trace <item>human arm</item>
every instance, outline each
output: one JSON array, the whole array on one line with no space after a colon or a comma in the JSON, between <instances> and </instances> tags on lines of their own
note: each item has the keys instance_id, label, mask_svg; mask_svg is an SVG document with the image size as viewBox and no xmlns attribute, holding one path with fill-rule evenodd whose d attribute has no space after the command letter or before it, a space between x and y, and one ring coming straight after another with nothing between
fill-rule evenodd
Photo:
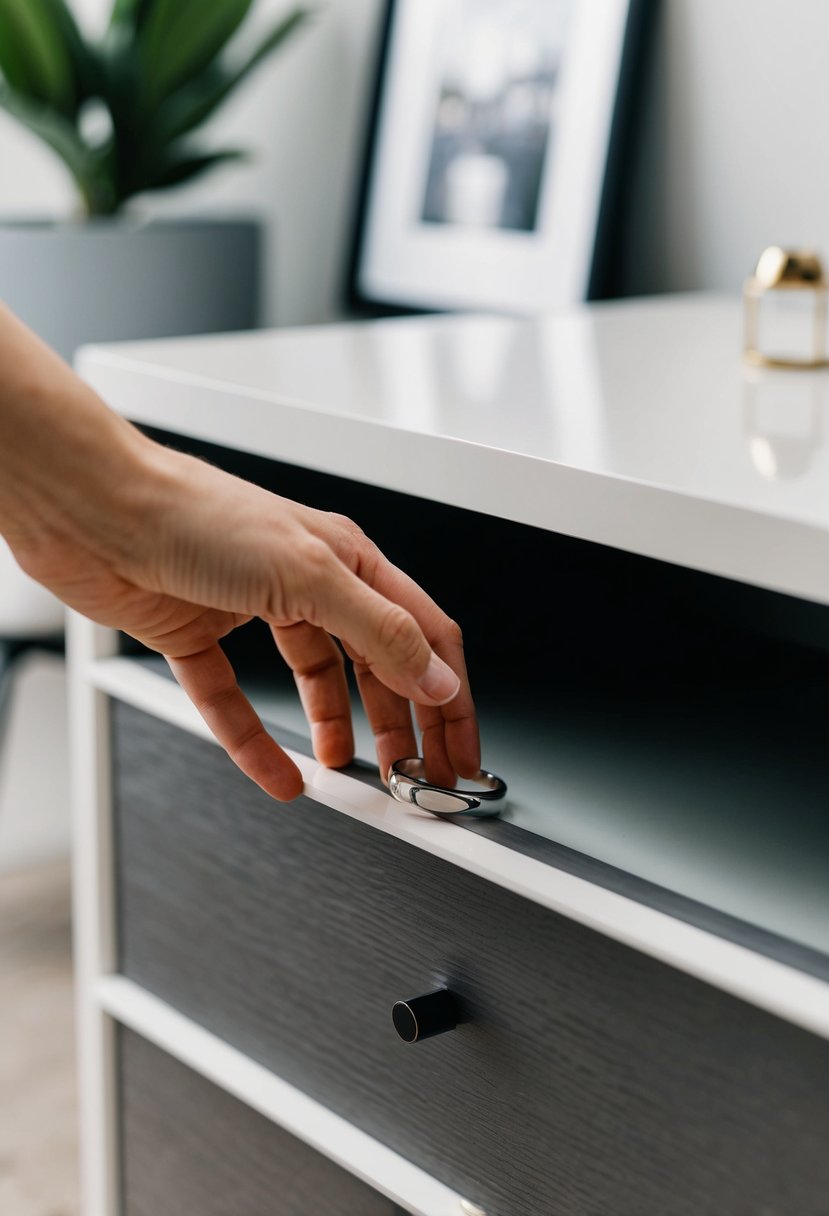
<instances>
[{"instance_id":1,"label":"human arm","mask_svg":"<svg viewBox=\"0 0 829 1216\"><path fill-rule=\"evenodd\" d=\"M266 620L282 655L294 672L318 759L333 767L349 762L353 752L350 708L340 641L352 660L376 742L382 776L393 760L418 752L408 702L414 701L430 778L443 785L473 774L479 766L477 726L457 626L348 519L296 504L152 442L112 411L46 347L0 306L0 529L24 569L72 607L99 622L123 630L163 655L219 741L243 771L276 798L294 798L302 786L298 769L267 734L241 690L218 641L253 616Z\"/></svg>"}]
</instances>

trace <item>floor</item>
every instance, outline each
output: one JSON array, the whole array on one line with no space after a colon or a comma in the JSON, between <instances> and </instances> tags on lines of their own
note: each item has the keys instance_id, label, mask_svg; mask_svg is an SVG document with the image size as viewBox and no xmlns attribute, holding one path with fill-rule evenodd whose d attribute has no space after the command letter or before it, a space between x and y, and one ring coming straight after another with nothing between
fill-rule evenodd
<instances>
[{"instance_id":1,"label":"floor","mask_svg":"<svg viewBox=\"0 0 829 1216\"><path fill-rule=\"evenodd\" d=\"M69 872L65 862L0 874L0 1212L9 1216L78 1216L76 1105L73 1039Z\"/></svg>"}]
</instances>

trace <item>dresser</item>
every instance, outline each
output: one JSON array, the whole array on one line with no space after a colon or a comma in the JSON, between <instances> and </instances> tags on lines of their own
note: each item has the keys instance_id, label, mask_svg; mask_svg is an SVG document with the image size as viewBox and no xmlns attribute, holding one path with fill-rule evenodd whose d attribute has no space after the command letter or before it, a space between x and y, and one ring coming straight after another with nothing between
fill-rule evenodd
<instances>
[{"instance_id":1,"label":"dresser","mask_svg":"<svg viewBox=\"0 0 829 1216\"><path fill-rule=\"evenodd\" d=\"M85 349L78 367L109 404L157 437L293 499L350 515L461 624L481 720L484 764L508 780L508 803L500 819L449 823L393 801L378 778L369 731L357 705L357 759L347 770L325 770L313 759L297 698L266 635L254 622L227 643L244 689L303 772L304 794L292 805L275 804L232 767L160 660L113 632L73 618L70 633L75 822L75 908L85 1216L825 1216L829 1202L829 519L828 375L749 371L742 366L739 302L712 296L590 306L546 318L432 317ZM391 1020L394 1004L437 991L449 992L453 1014L434 1036L406 1043Z\"/></svg>"}]
</instances>

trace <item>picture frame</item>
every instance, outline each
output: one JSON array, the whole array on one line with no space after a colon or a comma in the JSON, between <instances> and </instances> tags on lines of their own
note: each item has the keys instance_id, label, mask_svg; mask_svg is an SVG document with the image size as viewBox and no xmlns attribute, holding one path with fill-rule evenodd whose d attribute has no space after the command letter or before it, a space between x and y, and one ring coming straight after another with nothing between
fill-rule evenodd
<instances>
[{"instance_id":1,"label":"picture frame","mask_svg":"<svg viewBox=\"0 0 829 1216\"><path fill-rule=\"evenodd\" d=\"M390 0L352 276L353 304L413 310L482 310L530 315L596 297L607 279L608 235L613 223L635 68L642 43L646 0Z\"/></svg>"}]
</instances>

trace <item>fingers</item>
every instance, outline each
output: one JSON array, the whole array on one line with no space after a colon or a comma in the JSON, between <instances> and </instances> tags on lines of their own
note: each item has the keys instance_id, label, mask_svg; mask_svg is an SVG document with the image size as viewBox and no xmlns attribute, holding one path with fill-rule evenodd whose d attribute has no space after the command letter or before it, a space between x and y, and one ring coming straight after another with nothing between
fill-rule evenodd
<instances>
[{"instance_id":1,"label":"fingers","mask_svg":"<svg viewBox=\"0 0 829 1216\"><path fill-rule=\"evenodd\" d=\"M314 754L321 763L329 767L341 767L353 760L354 746L350 700L342 653L328 633L302 620L290 626L271 626L276 645L293 672L305 714L311 728Z\"/></svg>"},{"instance_id":2,"label":"fingers","mask_svg":"<svg viewBox=\"0 0 829 1216\"><path fill-rule=\"evenodd\" d=\"M453 699L458 693L460 680L448 665L433 651L417 621L405 607L384 597L350 571L326 546L327 560L321 554L317 555L315 578L308 611L302 615L341 639L351 652L359 654L367 667L389 688L404 698L432 705L440 705Z\"/></svg>"},{"instance_id":3,"label":"fingers","mask_svg":"<svg viewBox=\"0 0 829 1216\"><path fill-rule=\"evenodd\" d=\"M417 751L408 700L418 704L418 717L424 732L424 753L430 780L452 786L457 775L472 776L480 769L480 749L475 711L467 678L460 630L411 579L378 555L370 572L364 564L361 573L372 578L373 587L352 572L332 554L314 596L319 625L340 637L354 661L360 690L376 739L381 774L385 780L390 762Z\"/></svg>"},{"instance_id":4,"label":"fingers","mask_svg":"<svg viewBox=\"0 0 829 1216\"><path fill-rule=\"evenodd\" d=\"M239 769L271 796L282 801L289 801L301 793L303 785L301 773L295 764L266 732L258 716L238 685L232 668L220 645L216 644L198 653L167 660L177 680L192 701L213 734Z\"/></svg>"},{"instance_id":5,"label":"fingers","mask_svg":"<svg viewBox=\"0 0 829 1216\"><path fill-rule=\"evenodd\" d=\"M438 709L420 702L416 703L417 718L423 737L423 753L428 779L437 784L452 786L456 776L473 777L480 769L480 742L476 713L468 678L460 629L412 579L379 554L372 573L372 584L381 594L409 608L422 627L428 643L457 675L460 681L457 695Z\"/></svg>"},{"instance_id":6,"label":"fingers","mask_svg":"<svg viewBox=\"0 0 829 1216\"><path fill-rule=\"evenodd\" d=\"M419 754L413 727L410 702L395 693L379 680L365 663L358 659L353 663L361 698L374 735L379 769L383 781L387 783L389 767L398 759Z\"/></svg>"},{"instance_id":7,"label":"fingers","mask_svg":"<svg viewBox=\"0 0 829 1216\"><path fill-rule=\"evenodd\" d=\"M481 767L479 730L474 711L470 714L460 698L437 711L428 707L416 705L415 710L422 737L422 751L427 779L434 784L451 787L455 782L456 775L471 779L477 775Z\"/></svg>"}]
</instances>

